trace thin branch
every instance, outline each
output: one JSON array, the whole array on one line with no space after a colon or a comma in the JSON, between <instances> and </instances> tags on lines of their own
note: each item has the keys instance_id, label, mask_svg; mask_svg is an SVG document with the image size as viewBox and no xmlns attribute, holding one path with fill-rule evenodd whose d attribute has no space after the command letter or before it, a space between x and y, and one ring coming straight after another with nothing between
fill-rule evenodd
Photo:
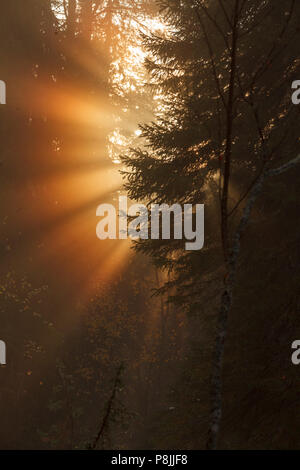
<instances>
[{"instance_id":1,"label":"thin branch","mask_svg":"<svg viewBox=\"0 0 300 470\"><path fill-rule=\"evenodd\" d=\"M120 377L121 373L123 369L123 364L121 364L117 371L112 391L111 395L108 401L106 411L103 418L99 431L96 436L93 443L90 447L91 450L95 450L99 441L103 434L107 426L112 410L116 395Z\"/></svg>"},{"instance_id":2,"label":"thin branch","mask_svg":"<svg viewBox=\"0 0 300 470\"><path fill-rule=\"evenodd\" d=\"M290 161L286 163L279 167L273 169L269 169L266 173L266 176L275 176L279 175L292 168L296 166L300 161L300 153L297 157Z\"/></svg>"},{"instance_id":3,"label":"thin branch","mask_svg":"<svg viewBox=\"0 0 300 470\"><path fill-rule=\"evenodd\" d=\"M232 29L232 24L226 9L224 5L222 0L218 0L218 2L222 10L227 21L230 28Z\"/></svg>"},{"instance_id":4,"label":"thin branch","mask_svg":"<svg viewBox=\"0 0 300 470\"><path fill-rule=\"evenodd\" d=\"M225 110L227 109L227 104L226 104L224 95L221 89L221 85L217 75L216 65L215 63L214 56L211 44L209 40L207 32L198 9L197 8L195 12L202 29L206 42L210 57L210 60L212 68L214 78L219 96L220 96L224 106Z\"/></svg>"},{"instance_id":5,"label":"thin branch","mask_svg":"<svg viewBox=\"0 0 300 470\"><path fill-rule=\"evenodd\" d=\"M233 24L232 33L232 40L230 56L231 56L230 65L230 72L229 85L226 122L227 126L226 139L226 143L224 155L224 174L221 203L221 230L223 250L225 261L228 261L228 199L229 185L231 174L232 139L234 115L233 112L236 71L237 67L236 67L238 39L238 26L239 18L238 13L240 0L236 0L235 3Z\"/></svg>"},{"instance_id":6,"label":"thin branch","mask_svg":"<svg viewBox=\"0 0 300 470\"><path fill-rule=\"evenodd\" d=\"M228 50L230 50L230 48L228 40L224 32L217 22L210 14L207 8L202 4L204 3L200 3L199 6L206 15L209 20L210 20L222 37ZM232 27L232 25L228 17L226 11L225 14L228 19L229 25L231 29ZM224 10L224 6L222 4L223 8Z\"/></svg>"},{"instance_id":7,"label":"thin branch","mask_svg":"<svg viewBox=\"0 0 300 470\"><path fill-rule=\"evenodd\" d=\"M274 41L265 59L263 64L260 65L254 75L251 83L250 87L252 90L256 81L256 80L262 76L266 70L266 66L268 65L272 58L272 55L276 48L277 44L280 44L283 37L288 27L293 14L295 4L295 0L291 0L291 4L289 12L286 21L279 34Z\"/></svg>"}]
</instances>

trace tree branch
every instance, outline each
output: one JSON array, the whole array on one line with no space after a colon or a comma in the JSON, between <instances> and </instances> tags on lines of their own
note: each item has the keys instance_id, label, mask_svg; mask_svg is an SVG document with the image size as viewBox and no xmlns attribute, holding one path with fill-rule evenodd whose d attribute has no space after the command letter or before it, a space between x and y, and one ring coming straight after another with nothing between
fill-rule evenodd
<instances>
[{"instance_id":1,"label":"tree branch","mask_svg":"<svg viewBox=\"0 0 300 470\"><path fill-rule=\"evenodd\" d=\"M123 369L123 364L121 364L117 371L113 387L112 392L107 404L106 410L98 433L94 440L93 444L89 447L91 450L95 450L97 445L105 430L107 426L109 418L111 414L116 395L120 379L120 376Z\"/></svg>"}]
</instances>

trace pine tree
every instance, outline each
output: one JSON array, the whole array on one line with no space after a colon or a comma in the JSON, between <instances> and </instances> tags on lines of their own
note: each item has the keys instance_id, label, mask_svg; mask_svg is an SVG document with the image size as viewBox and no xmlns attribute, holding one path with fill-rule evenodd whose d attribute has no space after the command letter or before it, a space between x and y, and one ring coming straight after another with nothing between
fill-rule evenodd
<instances>
[{"instance_id":1,"label":"pine tree","mask_svg":"<svg viewBox=\"0 0 300 470\"><path fill-rule=\"evenodd\" d=\"M168 29L166 34L145 36L143 42L149 53L146 65L151 77L151 85L161 97L161 107L155 121L141 126L144 145L135 149L122 160L129 169L123 173L126 180L125 186L131 198L149 203L206 203L206 241L204 251L190 253L184 252L183 241L160 241L144 240L136 243L136 249L151 255L156 265L173 272L172 281L165 285L165 289L175 288L173 299L194 313L200 309L200 299L205 285L219 267L224 278L212 370L212 412L208 448L216 448L221 416L221 377L225 338L240 250L240 241L250 217L251 210L267 176L276 175L296 165L298 159L287 165L283 163L296 157L299 150L297 131L297 109L291 105L291 84L300 68L295 45L299 32L297 21L300 6L293 0L286 4L263 1L232 0L225 2L216 0L183 2L178 0L158 1ZM213 229L219 226L220 234L219 238Z\"/></svg>"}]
</instances>

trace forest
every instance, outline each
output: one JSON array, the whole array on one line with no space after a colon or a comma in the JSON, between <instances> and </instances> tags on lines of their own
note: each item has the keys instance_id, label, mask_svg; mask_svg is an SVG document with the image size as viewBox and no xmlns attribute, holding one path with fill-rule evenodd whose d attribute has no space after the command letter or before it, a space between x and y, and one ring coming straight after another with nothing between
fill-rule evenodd
<instances>
[{"instance_id":1,"label":"forest","mask_svg":"<svg viewBox=\"0 0 300 470\"><path fill-rule=\"evenodd\" d=\"M300 0L10 0L1 3L0 30L0 190L0 450L205 450L255 450L300 449L298 403L300 383L298 353L300 336L300 191L299 187L300 163L299 115L300 107ZM145 233L140 237L116 236L116 226L104 237L103 208L109 207L128 233ZM165 214L154 216L153 207L173 207L174 230L156 227ZM122 199L134 208L122 223Z\"/></svg>"}]
</instances>

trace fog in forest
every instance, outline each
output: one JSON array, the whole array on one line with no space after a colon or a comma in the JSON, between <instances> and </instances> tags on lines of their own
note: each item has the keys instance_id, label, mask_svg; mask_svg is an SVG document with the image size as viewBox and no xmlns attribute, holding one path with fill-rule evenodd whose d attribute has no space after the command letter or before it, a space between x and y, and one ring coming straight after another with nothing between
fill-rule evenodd
<instances>
[{"instance_id":1,"label":"fog in forest","mask_svg":"<svg viewBox=\"0 0 300 470\"><path fill-rule=\"evenodd\" d=\"M299 161L299 90L300 86L299 33L300 4L296 1L221 0L11 0L2 2L0 21L0 119L1 127L0 178L0 340L6 343L6 359L0 367L0 449L300 449L297 403L299 379L298 367L292 362L292 342L300 338ZM98 205L111 204L117 208L120 196L127 196L131 204L205 205L205 239L203 249L188 251L182 239L99 239L96 235Z\"/></svg>"}]
</instances>

